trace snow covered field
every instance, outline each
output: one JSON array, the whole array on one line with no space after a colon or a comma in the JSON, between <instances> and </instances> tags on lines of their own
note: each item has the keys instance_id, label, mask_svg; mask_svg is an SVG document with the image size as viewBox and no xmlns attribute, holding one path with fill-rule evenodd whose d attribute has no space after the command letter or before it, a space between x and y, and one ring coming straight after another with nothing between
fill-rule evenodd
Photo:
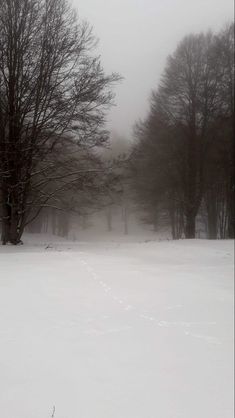
<instances>
[{"instance_id":1,"label":"snow covered field","mask_svg":"<svg viewBox=\"0 0 235 418\"><path fill-rule=\"evenodd\" d=\"M0 248L0 418L65 418L233 418L233 241L187 241L87 243L79 244L55 241L49 245L46 239L14 248L9 246Z\"/></svg>"}]
</instances>

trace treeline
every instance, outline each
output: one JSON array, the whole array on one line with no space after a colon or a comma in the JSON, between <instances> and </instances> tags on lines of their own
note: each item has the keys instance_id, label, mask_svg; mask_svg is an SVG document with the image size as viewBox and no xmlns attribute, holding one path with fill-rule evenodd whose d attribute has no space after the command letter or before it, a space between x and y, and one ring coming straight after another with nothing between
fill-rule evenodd
<instances>
[{"instance_id":1,"label":"treeline","mask_svg":"<svg viewBox=\"0 0 235 418\"><path fill-rule=\"evenodd\" d=\"M196 228L206 230L208 238L233 238L235 221L234 206L235 202L234 167L235 162L234 141L234 24L226 26L219 34L210 33L187 36L181 41L173 55L169 57L158 88L152 93L150 110L146 119L135 126L135 142L130 159L132 186L135 192L135 199L146 215L146 220L157 228L160 225L170 225L174 240L181 237L196 238Z\"/></svg>"},{"instance_id":2,"label":"treeline","mask_svg":"<svg viewBox=\"0 0 235 418\"><path fill-rule=\"evenodd\" d=\"M158 89L152 93L150 110L146 119L135 126L135 143L130 153L125 141L116 141L116 150L110 153L103 148L109 141L109 132L105 129L106 114L113 101L113 85L121 79L118 74L105 75L99 57L92 55L96 42L89 25L79 19L66 0L0 0L0 222L2 243L19 244L25 229L37 232L49 229L53 233L68 236L71 217L76 216L87 225L90 215L103 208L107 218L108 229L112 230L112 215L116 208L121 208L125 234L128 233L128 217L131 212L136 213L136 202L144 221L154 225L155 229L164 226L171 229L173 238L195 238L197 228L206 229L209 238L229 238L234 237L234 69L234 24L228 25L218 34L211 33L187 36L181 42L173 55L169 57Z\"/></svg>"}]
</instances>

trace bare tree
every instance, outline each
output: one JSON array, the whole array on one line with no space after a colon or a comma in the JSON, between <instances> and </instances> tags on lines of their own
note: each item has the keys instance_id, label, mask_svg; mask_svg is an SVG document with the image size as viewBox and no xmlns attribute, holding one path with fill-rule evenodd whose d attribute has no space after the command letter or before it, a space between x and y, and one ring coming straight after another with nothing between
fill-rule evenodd
<instances>
[{"instance_id":1,"label":"bare tree","mask_svg":"<svg viewBox=\"0 0 235 418\"><path fill-rule=\"evenodd\" d=\"M222 120L221 122L223 138L225 143L224 150L226 149L226 162L224 168L228 170L227 183L227 197L228 219L228 238L235 238L235 135L234 122L235 118L234 107L234 23L231 24L226 26L219 34L216 38L216 56L219 61L221 74L222 74L220 86L221 108L221 116Z\"/></svg>"},{"instance_id":2,"label":"bare tree","mask_svg":"<svg viewBox=\"0 0 235 418\"><path fill-rule=\"evenodd\" d=\"M174 54L169 57L159 88L152 95L150 112L145 121L138 124L136 132L137 141L133 150L132 161L134 165L134 173L133 177L138 199L151 215L152 220L157 219L167 210L173 237L178 238L184 231L186 238L194 238L196 233L196 220L201 204L207 213L207 225L210 238L234 236L234 124L234 62L233 57L234 35L234 25L230 25L217 35L211 33L186 36L179 45Z\"/></svg>"},{"instance_id":3,"label":"bare tree","mask_svg":"<svg viewBox=\"0 0 235 418\"><path fill-rule=\"evenodd\" d=\"M101 66L99 58L92 56L92 50L96 43L88 24L80 21L66 0L0 0L0 177L0 189L2 213L2 242L18 243L30 216L30 200L36 193L34 179L48 170L48 165L52 164L49 157L53 152L55 146L61 137L66 137L75 141L78 145L91 147L101 145L107 141L108 134L103 128L105 113L113 98L110 86L120 78L115 74L106 77ZM44 194L44 201L41 200L40 205L46 205L51 197ZM67 186L62 173L63 183L62 188ZM71 174L66 171L67 180Z\"/></svg>"},{"instance_id":4,"label":"bare tree","mask_svg":"<svg viewBox=\"0 0 235 418\"><path fill-rule=\"evenodd\" d=\"M184 143L184 166L183 189L184 195L183 199L186 222L186 238L195 238L195 223L197 214L202 200L204 183L204 175L207 146L211 136L211 125L218 114L220 109L219 92L218 87L220 79L220 74L216 58L214 52L214 36L209 32L207 35L192 35L185 37L168 61L161 85L155 96L156 104L162 116L169 126L177 127Z\"/></svg>"},{"instance_id":5,"label":"bare tree","mask_svg":"<svg viewBox=\"0 0 235 418\"><path fill-rule=\"evenodd\" d=\"M235 153L234 120L234 24L226 26L215 38L213 51L217 61L218 69L219 81L217 86L219 111L212 125L211 129L213 141L210 141L207 148L205 180L205 198L208 217L208 231L210 239L218 236L222 238L228 237L233 238L235 231L235 214L234 210L235 198L234 194L235 190L234 178L235 174Z\"/></svg>"},{"instance_id":6,"label":"bare tree","mask_svg":"<svg viewBox=\"0 0 235 418\"><path fill-rule=\"evenodd\" d=\"M139 123L135 129L136 143L133 148L131 159L132 177L132 185L135 191L136 200L140 203L142 209L145 214L144 220L153 225L155 232L161 226L170 225L173 239L180 238L184 231L184 223L182 205L182 187L181 182L183 166L182 155L183 157L181 139L176 130L169 127L161 121L155 106L155 101L153 101L149 115L146 121Z\"/></svg>"}]
</instances>

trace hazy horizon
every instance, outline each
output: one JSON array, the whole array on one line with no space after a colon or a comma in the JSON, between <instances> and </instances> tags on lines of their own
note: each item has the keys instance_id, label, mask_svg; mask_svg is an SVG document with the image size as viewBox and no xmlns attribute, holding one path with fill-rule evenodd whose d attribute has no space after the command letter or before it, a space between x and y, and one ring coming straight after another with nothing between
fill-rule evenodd
<instances>
[{"instance_id":1,"label":"hazy horizon","mask_svg":"<svg viewBox=\"0 0 235 418\"><path fill-rule=\"evenodd\" d=\"M181 39L187 34L209 30L216 31L220 30L225 24L233 19L233 2L229 0L217 0L216 5L213 0L198 0L197 3L187 0L108 0L72 0L80 17L88 21L93 26L94 34L100 39L97 51L101 56L101 60L106 72L119 72L125 79L115 88L116 96L116 105L109 114L109 125L111 130L126 137L131 137L133 124L140 118L144 118L148 109L151 90L157 87L159 81L165 65L167 56L172 53Z\"/></svg>"}]
</instances>

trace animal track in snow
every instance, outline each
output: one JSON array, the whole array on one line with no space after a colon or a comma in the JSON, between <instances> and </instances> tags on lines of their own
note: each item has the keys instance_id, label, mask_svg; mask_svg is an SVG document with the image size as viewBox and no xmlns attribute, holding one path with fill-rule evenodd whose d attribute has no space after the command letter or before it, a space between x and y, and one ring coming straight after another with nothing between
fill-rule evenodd
<instances>
[{"instance_id":1,"label":"animal track in snow","mask_svg":"<svg viewBox=\"0 0 235 418\"><path fill-rule=\"evenodd\" d=\"M196 325L216 325L216 322L195 322L177 321L172 322L161 320L163 321L159 321L158 324L161 327L166 327L177 326L190 327Z\"/></svg>"},{"instance_id":2,"label":"animal track in snow","mask_svg":"<svg viewBox=\"0 0 235 418\"><path fill-rule=\"evenodd\" d=\"M138 316L144 319L146 319L150 321L156 321L156 319L154 317L146 315L147 314L141 314Z\"/></svg>"},{"instance_id":3,"label":"animal track in snow","mask_svg":"<svg viewBox=\"0 0 235 418\"><path fill-rule=\"evenodd\" d=\"M203 322L175 321L171 321L160 320L152 316L146 312L138 312L137 308L133 305L127 304L121 299L112 293L111 287L107 285L104 281L99 278L99 276L89 264L86 260L82 259L81 258L81 262L84 266L93 279L98 282L107 296L120 305L123 306L123 310L127 312L134 310L136 315L140 318L148 321L153 323L155 322L159 327L166 328L171 328L169 327L178 328L178 327L183 328L189 329L193 326L210 325L216 325L216 322ZM197 334L184 330L185 335L204 340L208 343L213 344L221 344L221 342L215 338L209 336L205 336ZM170 306L166 306L164 310L170 310L179 309L183 307L182 303ZM95 330L92 332L100 335L109 332L102 332ZM81 254L84 258L85 253Z\"/></svg>"},{"instance_id":4,"label":"animal track in snow","mask_svg":"<svg viewBox=\"0 0 235 418\"><path fill-rule=\"evenodd\" d=\"M179 304L177 305L169 306L164 309L167 310L171 310L178 309L183 307L183 305Z\"/></svg>"},{"instance_id":5,"label":"animal track in snow","mask_svg":"<svg viewBox=\"0 0 235 418\"><path fill-rule=\"evenodd\" d=\"M126 311L130 311L131 310L135 308L131 305L127 305L125 308Z\"/></svg>"},{"instance_id":6,"label":"animal track in snow","mask_svg":"<svg viewBox=\"0 0 235 418\"><path fill-rule=\"evenodd\" d=\"M190 336L194 338L201 339L205 341L210 344L220 345L223 343L220 340L215 337L210 336L206 336L199 334L194 333L187 331L185 331L185 335Z\"/></svg>"},{"instance_id":7,"label":"animal track in snow","mask_svg":"<svg viewBox=\"0 0 235 418\"><path fill-rule=\"evenodd\" d=\"M115 328L111 328L103 331L95 329L85 330L84 333L90 335L95 335L100 336L108 334L117 333L119 333L133 328L129 327Z\"/></svg>"},{"instance_id":8,"label":"animal track in snow","mask_svg":"<svg viewBox=\"0 0 235 418\"><path fill-rule=\"evenodd\" d=\"M104 281L99 278L99 276L89 264L86 260L82 259L81 258L81 262L84 266L89 274L92 276L93 280L97 281L98 280L99 285L102 287L106 295L110 294L110 298L121 305L123 305L125 311L129 311L133 309L135 308L133 306L129 304L125 305L125 302L121 299L114 295L112 295L112 291L111 287L107 285ZM81 256L82 254L83 258L85 254L84 253L80 253Z\"/></svg>"}]
</instances>

